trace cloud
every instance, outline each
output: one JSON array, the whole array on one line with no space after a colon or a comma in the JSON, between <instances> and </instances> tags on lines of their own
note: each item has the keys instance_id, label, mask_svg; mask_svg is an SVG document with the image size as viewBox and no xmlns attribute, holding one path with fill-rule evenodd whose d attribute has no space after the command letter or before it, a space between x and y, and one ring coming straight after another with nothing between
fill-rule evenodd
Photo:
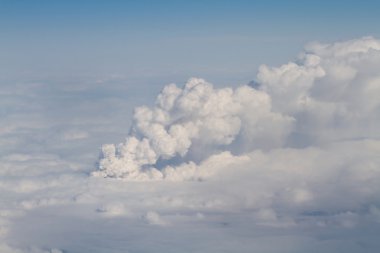
<instances>
[{"instance_id":1,"label":"cloud","mask_svg":"<svg viewBox=\"0 0 380 253\"><path fill-rule=\"evenodd\" d=\"M68 131L62 134L62 139L65 141L70 141L82 139L88 138L88 133L84 131Z\"/></svg>"},{"instance_id":2,"label":"cloud","mask_svg":"<svg viewBox=\"0 0 380 253\"><path fill-rule=\"evenodd\" d=\"M34 247L26 249L24 249L14 248L6 244L0 244L0 251L3 253L63 253L61 250L57 249L53 249L45 250L38 248Z\"/></svg>"},{"instance_id":3,"label":"cloud","mask_svg":"<svg viewBox=\"0 0 380 253\"><path fill-rule=\"evenodd\" d=\"M173 84L166 86L157 98L155 107L151 108L145 107L139 107L135 110L134 119L130 134L127 138L126 142L118 146L112 145L103 145L102 154L99 164L100 171L94 173L94 175L111 177L120 177L133 180L158 179L165 178L169 168L163 173L157 168L166 164L184 161L194 162L202 161L211 155L223 151L236 151L241 152L254 148L265 148L281 146L293 123L293 119L271 111L270 97L266 93L254 89L248 86L243 86L236 89L229 88L219 89L214 89L212 85L201 79L193 78L181 89ZM143 173L143 167L149 168Z\"/></svg>"},{"instance_id":4,"label":"cloud","mask_svg":"<svg viewBox=\"0 0 380 253\"><path fill-rule=\"evenodd\" d=\"M377 70L380 65L380 42L373 38L365 38L331 44L310 43L295 61L276 67L261 66L253 83L233 88L217 88L203 79L192 78L182 87L172 84L168 85L158 94L154 106L136 107L131 128L125 142L118 145L110 144L103 145L97 169L92 175L96 177L113 178L103 181L107 186L117 182L122 185L133 183L156 191L150 194L139 192L150 199L137 203L147 224L169 224L175 227L186 220L175 219L174 213L202 213L204 218L199 222L214 222L224 227L236 226L240 219L245 219L248 228L256 231L256 226L270 230L268 235L271 239L275 228L297 234L292 239L297 246L288 251L308 248L301 246L306 240L320 250L331 247L315 241L316 231L331 229L335 237L347 230L353 230L356 237L358 228L368 229L378 223L380 164L380 137L377 130L380 126L380 75ZM299 237L300 228L306 228L313 236L308 239ZM342 244L347 245L348 236L344 237ZM229 215L238 212L238 218ZM250 249L258 247L251 244ZM164 214L165 221L160 214Z\"/></svg>"},{"instance_id":5,"label":"cloud","mask_svg":"<svg viewBox=\"0 0 380 253\"><path fill-rule=\"evenodd\" d=\"M130 211L126 209L126 207L121 203L109 203L107 204L102 206L96 209L97 212L105 214L107 216L113 217L115 216L130 215Z\"/></svg>"},{"instance_id":6,"label":"cloud","mask_svg":"<svg viewBox=\"0 0 380 253\"><path fill-rule=\"evenodd\" d=\"M165 226L169 224L158 214L159 213L153 211L150 211L146 213L143 218L147 221L147 223L152 225Z\"/></svg>"},{"instance_id":7,"label":"cloud","mask_svg":"<svg viewBox=\"0 0 380 253\"><path fill-rule=\"evenodd\" d=\"M48 138L53 148L50 153L42 150L32 152L16 151L16 147L1 156L0 185L1 200L0 213L0 252L55 252L51 249L59 248L64 252L179 252L259 252L307 252L311 249L321 252L373 252L380 247L377 239L380 228L380 138L379 134L380 122L380 41L367 37L354 40L329 44L310 43L295 60L278 67L261 66L254 81L247 85L223 88L198 78L193 78L181 86L169 83L148 105L135 108L130 129L123 144L103 144L96 169L90 173L88 150L83 151L81 143L85 141L95 149L93 138L117 140L118 136L110 134L116 129L121 133L127 121L104 119L96 114L86 125L70 124L59 126L43 134L44 125L37 128L41 139ZM1 131L2 137L15 136L22 131L22 121ZM109 109L107 102L96 106L103 113ZM117 106L123 107L131 104L118 101ZM28 129L28 136L34 136L36 130ZM20 141L22 147L28 144L29 139ZM73 162L71 156L80 158ZM65 148L60 149L63 139Z\"/></svg>"},{"instance_id":8,"label":"cloud","mask_svg":"<svg viewBox=\"0 0 380 253\"><path fill-rule=\"evenodd\" d=\"M167 85L157 97L154 107L143 106L136 108L130 133L125 142L118 145L108 144L103 146L98 171L94 172L94 176L122 178L126 180L157 180L178 178L189 179L197 179L198 167L205 163L215 155L229 152L235 155L242 155L257 150L270 150L276 148L288 148L313 146L350 139L379 138L377 128L380 123L380 76L377 69L372 66L380 66L380 43L374 38L366 38L328 45L318 43L310 44L296 61L277 67L260 66L254 86L215 89L211 84L202 79L191 78L181 89L174 84ZM307 198L308 194L298 193L299 199Z\"/></svg>"}]
</instances>

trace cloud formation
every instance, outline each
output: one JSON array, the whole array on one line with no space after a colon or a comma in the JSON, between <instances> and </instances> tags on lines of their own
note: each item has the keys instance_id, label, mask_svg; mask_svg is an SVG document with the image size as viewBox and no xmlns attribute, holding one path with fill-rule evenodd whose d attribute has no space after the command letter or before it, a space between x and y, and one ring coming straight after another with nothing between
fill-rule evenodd
<instances>
[{"instance_id":1,"label":"cloud formation","mask_svg":"<svg viewBox=\"0 0 380 253\"><path fill-rule=\"evenodd\" d=\"M237 151L241 153L247 150L258 148L280 147L291 129L293 118L271 111L271 99L266 93L247 86L243 86L236 89L229 88L219 89L214 89L212 85L201 79L194 78L189 80L182 89L173 84L166 86L158 96L155 108L139 107L135 110L133 127L125 143L118 145L103 145L101 159L99 163L100 172L95 172L93 175L141 180L171 177L171 167L166 167L162 170L156 169L164 164L169 164L184 161L190 161L181 166L192 166L194 162L202 161L212 154L224 151Z\"/></svg>"},{"instance_id":2,"label":"cloud formation","mask_svg":"<svg viewBox=\"0 0 380 253\"><path fill-rule=\"evenodd\" d=\"M174 84L167 85L157 97L154 107L143 106L136 108L130 133L125 142L118 145L109 144L103 145L98 170L92 174L96 176L120 178L127 180L153 180L172 179L185 180L202 178L200 170L213 160L218 160L221 167L232 160L226 157L242 157L256 150L271 150L277 148L300 148L356 139L378 138L378 132L380 109L380 76L376 67L380 65L380 42L370 37L332 44L310 43L295 62L272 68L264 65L260 67L254 85L216 89L209 83L202 79L191 78L181 89ZM213 169L208 166L205 171Z\"/></svg>"},{"instance_id":3,"label":"cloud formation","mask_svg":"<svg viewBox=\"0 0 380 253\"><path fill-rule=\"evenodd\" d=\"M101 140L119 137L129 119L121 119L136 100L125 103L120 97L116 104L98 99L87 105L80 115L85 115L88 109L96 107L85 125L71 123L50 127L37 120L32 124L37 127L24 129L29 118L17 117L17 123L0 130L1 139L16 138L20 143L10 148L0 158L0 251L15 253L99 252L308 252L312 250L320 252L376 252L380 245L377 238L380 231L380 118L380 41L368 37L349 41L330 44L310 43L296 60L278 67L261 66L254 81L247 85L222 88L213 85L202 79L193 78L181 87L174 84L167 85L157 96L153 105L136 108L127 140L119 145L107 144L103 146L96 170L90 171L91 161L96 160L89 153ZM105 120L104 115L119 107L120 112ZM37 135L40 147L51 144L43 149L31 145ZM18 149L29 144L33 152Z\"/></svg>"}]
</instances>

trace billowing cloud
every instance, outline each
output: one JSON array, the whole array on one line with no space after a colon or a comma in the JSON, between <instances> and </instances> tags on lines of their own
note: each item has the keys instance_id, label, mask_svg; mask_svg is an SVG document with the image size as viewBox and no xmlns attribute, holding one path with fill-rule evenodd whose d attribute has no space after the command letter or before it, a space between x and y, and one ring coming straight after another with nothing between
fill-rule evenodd
<instances>
[{"instance_id":1,"label":"billowing cloud","mask_svg":"<svg viewBox=\"0 0 380 253\"><path fill-rule=\"evenodd\" d=\"M355 139L377 138L380 119L380 75L376 66L380 66L380 42L370 37L362 39L328 45L318 43L310 44L295 62L272 68L264 65L259 68L254 87L250 86L216 89L209 83L201 79L191 79L180 89L174 84L167 85L157 97L154 107L143 106L136 108L130 133L125 142L118 145L108 144L103 146L98 170L92 174L96 176L121 178L131 180L191 179L199 179L201 169L213 159L220 161L220 167L224 167L231 159L225 157L242 156L256 150L271 150L275 148L299 148ZM208 167L205 171L214 169Z\"/></svg>"},{"instance_id":2,"label":"billowing cloud","mask_svg":"<svg viewBox=\"0 0 380 253\"><path fill-rule=\"evenodd\" d=\"M164 164L184 163L180 166L191 167L194 162L202 161L211 155L223 151L236 151L240 153L255 148L281 147L293 124L293 118L272 112L270 97L264 92L256 90L248 86L243 86L236 89L229 88L219 89L214 89L212 85L201 79L192 78L182 89L173 84L166 86L157 98L155 107L151 108L145 107L139 107L135 110L133 127L125 143L118 145L104 145L102 149L102 157L99 163L100 170L93 175L124 178L141 180L146 179L158 179L170 177L171 169ZM160 171L158 167L165 167Z\"/></svg>"}]
</instances>

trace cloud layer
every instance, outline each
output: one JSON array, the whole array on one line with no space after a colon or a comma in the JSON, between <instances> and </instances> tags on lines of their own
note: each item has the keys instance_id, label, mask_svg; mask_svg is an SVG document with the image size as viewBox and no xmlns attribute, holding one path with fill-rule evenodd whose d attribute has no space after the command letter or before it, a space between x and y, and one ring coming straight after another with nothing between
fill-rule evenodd
<instances>
[{"instance_id":1,"label":"cloud layer","mask_svg":"<svg viewBox=\"0 0 380 253\"><path fill-rule=\"evenodd\" d=\"M0 129L0 137L6 152L0 158L0 251L9 253L167 252L377 252L380 247L378 236L380 232L380 75L380 41L370 37L330 44L310 43L295 61L277 67L261 66L254 81L247 85L221 88L201 79L193 78L180 87L174 84L165 85L152 106L142 106L135 109L131 127L125 141L119 145L109 144L103 145L97 167L92 172L88 146L95 147L94 136L100 136L98 141L114 137L113 131L123 132L127 119L121 119L129 105L137 102L97 98L95 102L86 105L76 102L83 115L97 104L92 116L88 115L85 126L79 119L58 127L44 124L42 115L27 126L29 117L9 117L9 124ZM33 140L43 140L33 152L24 152ZM20 113L18 101L1 101L7 105L16 104L15 114ZM117 117L107 111L116 109L122 106ZM38 116L39 103L30 109ZM6 144L5 140L16 141L14 145ZM111 115L107 122L103 122L105 115Z\"/></svg>"}]
</instances>

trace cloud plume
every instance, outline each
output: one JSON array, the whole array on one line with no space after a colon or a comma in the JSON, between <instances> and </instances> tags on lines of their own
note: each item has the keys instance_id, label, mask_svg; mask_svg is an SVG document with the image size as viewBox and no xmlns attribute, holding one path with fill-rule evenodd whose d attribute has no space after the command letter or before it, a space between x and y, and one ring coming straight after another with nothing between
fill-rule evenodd
<instances>
[{"instance_id":1,"label":"cloud plume","mask_svg":"<svg viewBox=\"0 0 380 253\"><path fill-rule=\"evenodd\" d=\"M103 145L98 170L92 174L96 176L120 178L127 180L154 180L171 179L182 180L203 179L211 174L212 169L204 165L216 160L221 161L216 167L223 167L232 157L242 159L248 154L257 150L267 151L282 148L300 148L356 139L378 138L378 132L380 109L380 76L376 67L380 65L380 41L370 37L331 44L310 43L295 61L276 67L260 66L253 85L245 85L235 88L215 88L203 79L191 78L181 89L174 84L167 85L157 97L154 107L141 106L135 109L131 130L124 143L118 145L110 144Z\"/></svg>"},{"instance_id":2,"label":"cloud plume","mask_svg":"<svg viewBox=\"0 0 380 253\"><path fill-rule=\"evenodd\" d=\"M157 168L162 164L175 163L179 161L191 166L192 162L198 162L217 152L237 150L241 152L254 148L264 148L281 146L289 132L294 119L271 111L271 104L270 97L264 92L256 90L248 86L243 86L236 89L229 88L217 89L202 79L194 79L189 80L182 89L173 84L166 86L157 98L155 107L149 108L145 106L136 108L134 116L134 122L126 142L116 147L112 145L104 145L102 149L102 157L99 163L100 172L94 174L112 177L120 177L132 179L157 179L164 178L170 174L170 170L164 168L160 172Z\"/></svg>"}]
</instances>

